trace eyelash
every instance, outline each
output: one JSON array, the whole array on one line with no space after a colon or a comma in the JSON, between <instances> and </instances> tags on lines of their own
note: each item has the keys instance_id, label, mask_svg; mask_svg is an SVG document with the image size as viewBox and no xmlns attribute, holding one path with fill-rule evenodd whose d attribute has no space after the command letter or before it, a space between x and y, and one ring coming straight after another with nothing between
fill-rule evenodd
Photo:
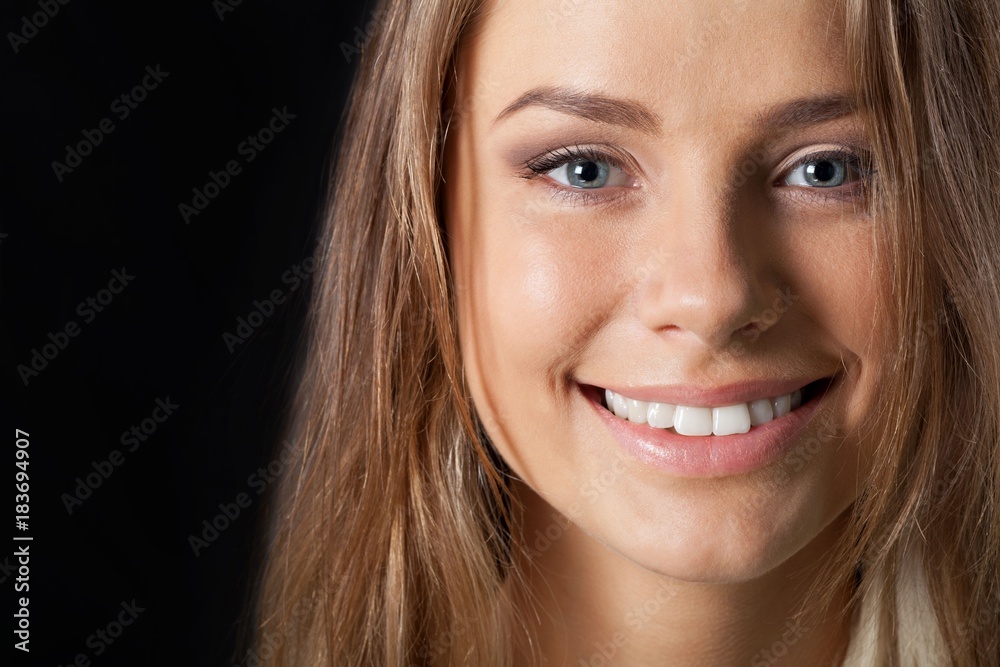
<instances>
[{"instance_id":1,"label":"eyelash","mask_svg":"<svg viewBox=\"0 0 1000 667\"><path fill-rule=\"evenodd\" d=\"M794 186L784 185L783 181L795 170L806 164L828 160L842 161L848 170L858 175L857 186L863 196L867 193L877 172L871 165L870 152L858 148L825 150L805 155L786 168L773 184L777 187L792 187L796 197L843 200L855 197L854 193L846 193L840 188L830 188ZM525 161L525 171L522 177L528 180L543 176L552 170L577 160L589 160L605 163L626 171L631 168L624 165L626 161L608 151L592 147L571 147L565 146ZM552 184L552 194L582 204L594 201L611 201L621 196L624 192L610 195L601 188L590 190L579 188L568 188L560 184Z\"/></svg>"},{"instance_id":2,"label":"eyelash","mask_svg":"<svg viewBox=\"0 0 1000 667\"><path fill-rule=\"evenodd\" d=\"M846 200L867 195L877 171L872 167L872 157L869 151L858 148L851 149L836 149L824 150L805 155L786 168L773 184L779 187L793 187L794 197L815 198L825 200ZM825 160L836 160L844 163L847 170L857 175L857 182L836 188L807 187L783 185L783 181L795 170L806 164ZM857 188L861 192L851 192L844 189L853 187Z\"/></svg>"},{"instance_id":3,"label":"eyelash","mask_svg":"<svg viewBox=\"0 0 1000 667\"><path fill-rule=\"evenodd\" d=\"M628 161L616 155L609 149L600 149L593 147L576 147L562 146L555 150L530 159L525 164L525 171L522 177L529 180L546 175L549 171L577 160L588 160L603 162L627 172L631 169L638 170L627 165ZM612 195L602 189L587 190L580 188L568 188L559 184L553 184L551 188L553 196L563 198L573 203L584 204L592 202L606 202L613 201L624 194L623 188L613 188L619 191L616 195Z\"/></svg>"}]
</instances>

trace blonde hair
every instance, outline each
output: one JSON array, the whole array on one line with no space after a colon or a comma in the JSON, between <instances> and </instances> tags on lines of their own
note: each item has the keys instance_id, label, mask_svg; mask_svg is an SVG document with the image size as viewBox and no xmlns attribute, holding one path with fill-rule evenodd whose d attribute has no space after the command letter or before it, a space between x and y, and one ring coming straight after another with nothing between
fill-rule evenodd
<instances>
[{"instance_id":1,"label":"blonde hair","mask_svg":"<svg viewBox=\"0 0 1000 667\"><path fill-rule=\"evenodd\" d=\"M384 0L360 63L345 121L319 252L322 264L314 290L303 371L288 431L296 456L269 508L267 554L255 605L254 640L247 655L262 665L512 665L514 643L528 632L514 616L503 582L519 575L511 561L510 502L500 459L493 454L464 382L440 203L443 146L449 115L464 105L450 91L458 45L477 17L479 0ZM852 526L827 574L826 606L843 580L863 572L852 607L857 614L848 665L997 664L1000 629L1000 512L1000 352L992 339L1000 329L1000 97L1000 11L992 0L845 0L850 59L880 178L873 200L880 256L892 287L884 318L896 348L885 364L878 449L872 476L852 510Z\"/></svg>"}]
</instances>

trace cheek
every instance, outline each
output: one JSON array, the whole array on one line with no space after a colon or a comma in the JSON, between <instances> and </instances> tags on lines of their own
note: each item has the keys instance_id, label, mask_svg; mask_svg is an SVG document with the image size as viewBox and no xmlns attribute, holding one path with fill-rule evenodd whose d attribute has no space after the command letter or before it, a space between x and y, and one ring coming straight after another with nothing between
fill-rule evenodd
<instances>
[{"instance_id":1,"label":"cheek","mask_svg":"<svg viewBox=\"0 0 1000 667\"><path fill-rule=\"evenodd\" d=\"M877 381L883 369L883 352L888 329L885 314L888 281L876 271L872 227L877 221L832 221L813 233L794 240L794 249L786 253L790 282L797 286L808 321L801 334L818 337L817 345L836 350L842 364L842 375L837 400L830 404L830 427L820 430L836 437L809 441L791 460L791 472L803 483L819 488L829 487L831 497L837 505L856 499L859 486L867 475L878 443L862 435L871 431L868 421L878 403Z\"/></svg>"},{"instance_id":2,"label":"cheek","mask_svg":"<svg viewBox=\"0 0 1000 667\"><path fill-rule=\"evenodd\" d=\"M827 219L814 230L806 230L793 236L787 253L789 270L793 273L792 279L802 290L806 307L815 318L818 327L829 333L851 351L858 351L866 348L876 330L881 283L874 270L874 242L872 227L877 221L863 219Z\"/></svg>"},{"instance_id":3,"label":"cheek","mask_svg":"<svg viewBox=\"0 0 1000 667\"><path fill-rule=\"evenodd\" d=\"M511 459L518 459L515 450L532 449L537 454L541 447L526 447L524 443L550 442L551 428L565 406L563 392L566 378L585 340L586 316L593 311L587 306L593 299L591 282L586 278L583 258L549 243L530 232L515 234L489 233L497 229L510 229L504 219L479 218L486 228L481 254L470 258L480 279L480 288L469 302L470 312L467 330L477 343L475 353L478 358L480 394L489 404L502 429L495 444Z\"/></svg>"},{"instance_id":4,"label":"cheek","mask_svg":"<svg viewBox=\"0 0 1000 667\"><path fill-rule=\"evenodd\" d=\"M469 261L480 282L472 308L475 327L489 334L490 344L483 347L485 371L487 354L490 368L506 381L516 381L529 388L541 381L550 383L567 373L586 347L588 336L609 316L617 261L600 237L600 230L582 220L556 216L524 215L521 198L513 196L478 209L475 215L480 243Z\"/></svg>"},{"instance_id":5,"label":"cheek","mask_svg":"<svg viewBox=\"0 0 1000 667\"><path fill-rule=\"evenodd\" d=\"M568 264L560 252L541 243L519 243L496 234L489 245L493 248L484 260L490 286L482 305L492 319L491 324L502 338L500 344L522 364L531 361L540 365L544 364L550 350L574 324L569 316L576 304L572 291L573 275L560 267Z\"/></svg>"},{"instance_id":6,"label":"cheek","mask_svg":"<svg viewBox=\"0 0 1000 667\"><path fill-rule=\"evenodd\" d=\"M799 285L803 304L815 326L816 333L826 338L840 351L842 361L848 368L849 399L845 406L845 426L850 430L858 429L877 397L873 395L875 379L881 371L882 356L887 340L888 324L884 305L890 297L887 290L888 280L880 276L875 267L874 243L871 225L857 223L852 226L846 223L841 226L831 225L829 236L810 243L804 240L799 245L802 251L789 254L794 259L791 265L793 284Z\"/></svg>"},{"instance_id":7,"label":"cheek","mask_svg":"<svg viewBox=\"0 0 1000 667\"><path fill-rule=\"evenodd\" d=\"M615 261L593 235L570 233L584 226L564 220L525 218L512 203L494 200L487 206L469 206L465 217L456 220L454 256L456 274L463 278L456 282L464 363L474 402L487 432L501 454L520 477L533 482L541 469L569 471L574 455L563 423L569 413L571 397L567 380L587 348L592 336L610 316L615 301L612 294Z\"/></svg>"}]
</instances>

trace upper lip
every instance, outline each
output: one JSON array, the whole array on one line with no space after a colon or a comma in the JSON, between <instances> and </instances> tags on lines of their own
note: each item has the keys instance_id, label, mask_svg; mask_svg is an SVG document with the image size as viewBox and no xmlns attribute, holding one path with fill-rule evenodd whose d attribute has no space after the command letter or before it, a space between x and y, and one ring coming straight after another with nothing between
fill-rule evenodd
<instances>
[{"instance_id":1,"label":"upper lip","mask_svg":"<svg viewBox=\"0 0 1000 667\"><path fill-rule=\"evenodd\" d=\"M716 407L749 402L757 399L781 396L802 388L815 381L830 377L823 375L807 378L777 379L764 378L745 380L728 384L705 387L689 384L646 385L642 386L626 385L594 385L632 399L648 402L655 402L694 407Z\"/></svg>"}]
</instances>

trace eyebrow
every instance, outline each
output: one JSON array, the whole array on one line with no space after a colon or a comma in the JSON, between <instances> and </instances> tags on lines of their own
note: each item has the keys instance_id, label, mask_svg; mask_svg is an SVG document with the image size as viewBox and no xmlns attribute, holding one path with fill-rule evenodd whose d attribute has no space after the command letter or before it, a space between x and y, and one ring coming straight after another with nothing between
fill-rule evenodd
<instances>
[{"instance_id":1,"label":"eyebrow","mask_svg":"<svg viewBox=\"0 0 1000 667\"><path fill-rule=\"evenodd\" d=\"M759 134L772 133L779 129L786 127L821 123L841 118L854 113L858 110L858 103L852 95L836 93L816 97L796 99L775 105L756 115L751 125Z\"/></svg>"},{"instance_id":2,"label":"eyebrow","mask_svg":"<svg viewBox=\"0 0 1000 667\"><path fill-rule=\"evenodd\" d=\"M660 130L661 122L658 116L638 102L595 94L589 94L559 87L540 87L528 91L504 109L493 121L495 123L526 107L539 106L598 122L620 126L650 134L657 134Z\"/></svg>"},{"instance_id":3,"label":"eyebrow","mask_svg":"<svg viewBox=\"0 0 1000 667\"><path fill-rule=\"evenodd\" d=\"M653 135L661 132L662 124L659 116L640 103L630 100L580 92L560 87L539 87L526 92L501 111L493 122L498 122L527 107L538 106L597 122L624 127ZM843 92L806 98L800 98L776 104L754 115L750 125L759 134L773 133L784 127L817 124L844 117L858 111L857 99Z\"/></svg>"}]
</instances>

